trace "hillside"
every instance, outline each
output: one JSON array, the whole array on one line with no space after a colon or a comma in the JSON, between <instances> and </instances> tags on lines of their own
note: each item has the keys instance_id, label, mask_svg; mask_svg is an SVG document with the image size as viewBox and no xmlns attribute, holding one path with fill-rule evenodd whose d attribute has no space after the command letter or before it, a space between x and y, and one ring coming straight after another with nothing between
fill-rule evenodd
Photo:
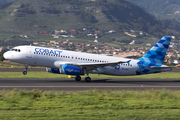
<instances>
[{"instance_id":1,"label":"hillside","mask_svg":"<svg viewBox=\"0 0 180 120\"><path fill-rule=\"evenodd\" d=\"M11 2L15 1L17 0L0 0L0 3Z\"/></svg>"},{"instance_id":2,"label":"hillside","mask_svg":"<svg viewBox=\"0 0 180 120\"><path fill-rule=\"evenodd\" d=\"M100 31L99 36L99 40L109 43L112 43L112 39L116 45L129 41L133 40L134 38L123 33L126 32L135 31L134 33L137 37L138 40L144 37L154 36L159 38L165 35L174 35L179 36L180 28L180 24L176 23L172 26L171 21L167 21L163 22L156 19L151 15L147 13L141 8L136 5L125 0L57 0L19 0L15 2L1 3L0 6L0 44L9 44L3 41L10 41L11 44L16 44L18 40L34 41L42 41L54 39L50 36L42 36L36 33L40 31L47 31L47 33L53 33L54 30L65 30L68 32L73 29L77 31L76 36L77 39L84 42L85 40L90 41L94 40L94 38L87 38L86 33L93 33L95 31ZM26 40L16 37L20 35L27 35L31 37ZM110 30L114 30L117 32L114 34L104 34ZM82 28L87 28L89 31L84 32ZM140 30L145 34L139 35ZM34 25L39 27L33 27ZM16 42L13 41L16 40Z\"/></svg>"},{"instance_id":3,"label":"hillside","mask_svg":"<svg viewBox=\"0 0 180 120\"><path fill-rule=\"evenodd\" d=\"M50 29L57 29L57 25L63 29L78 29L84 27L99 27L95 29L109 30L110 29L120 29L118 28L127 29L134 28L139 29L137 24L143 24L142 27L145 27L144 21L150 25L158 24L158 21L154 19L151 15L146 13L140 8L130 3L123 0L112 0L114 1L106 0L99 0L95 1L87 0L61 0L57 2L57 0L45 0L41 1L37 0L19 0L19 1L10 6L6 9L6 13L9 13L5 19L9 18L9 21L5 21L1 20L6 23L0 27L6 28L7 24L11 24L11 26L23 29L27 27L32 25L37 24L41 26L46 26Z\"/></svg>"},{"instance_id":4,"label":"hillside","mask_svg":"<svg viewBox=\"0 0 180 120\"><path fill-rule=\"evenodd\" d=\"M167 19L171 18L172 19L178 19L176 20L180 21L180 0L126 0L132 2L138 5L148 12L156 16L157 18L164 19L164 18Z\"/></svg>"}]
</instances>

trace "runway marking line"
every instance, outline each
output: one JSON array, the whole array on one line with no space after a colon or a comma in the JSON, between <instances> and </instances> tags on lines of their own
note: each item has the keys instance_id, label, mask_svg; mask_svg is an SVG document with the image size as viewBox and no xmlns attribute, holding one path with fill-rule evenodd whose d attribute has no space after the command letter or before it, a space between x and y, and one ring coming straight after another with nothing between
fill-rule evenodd
<instances>
[{"instance_id":1,"label":"runway marking line","mask_svg":"<svg viewBox=\"0 0 180 120\"><path fill-rule=\"evenodd\" d=\"M20 88L25 88L23 87L28 88L34 88L32 87L39 88L129 88L127 87L134 88L141 87L142 89L142 86L0 86L0 88L11 88L15 87ZM157 87L162 88L169 88L173 87L180 88L180 86L143 86L143 88L159 88Z\"/></svg>"}]
</instances>

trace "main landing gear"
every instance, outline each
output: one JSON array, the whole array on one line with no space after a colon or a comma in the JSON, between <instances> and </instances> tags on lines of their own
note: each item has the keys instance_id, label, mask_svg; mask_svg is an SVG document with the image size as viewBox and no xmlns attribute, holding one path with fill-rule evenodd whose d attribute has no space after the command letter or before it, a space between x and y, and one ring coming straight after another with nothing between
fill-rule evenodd
<instances>
[{"instance_id":1,"label":"main landing gear","mask_svg":"<svg viewBox=\"0 0 180 120\"><path fill-rule=\"evenodd\" d=\"M85 80L87 82L91 82L91 78L90 77L86 77Z\"/></svg>"},{"instance_id":2,"label":"main landing gear","mask_svg":"<svg viewBox=\"0 0 180 120\"><path fill-rule=\"evenodd\" d=\"M85 78L86 83L87 82L91 82L91 78L89 77L89 73L87 69L85 69L85 74L88 76L86 77Z\"/></svg>"},{"instance_id":3,"label":"main landing gear","mask_svg":"<svg viewBox=\"0 0 180 120\"><path fill-rule=\"evenodd\" d=\"M87 82L91 82L91 77L90 79L89 74L87 70L85 69L84 68L85 72L85 75L86 73L87 77L85 77L85 81ZM77 75L75 78L76 81L81 81L81 76Z\"/></svg>"},{"instance_id":4,"label":"main landing gear","mask_svg":"<svg viewBox=\"0 0 180 120\"><path fill-rule=\"evenodd\" d=\"M76 82L77 81L81 81L81 77L79 75L75 77Z\"/></svg>"},{"instance_id":5,"label":"main landing gear","mask_svg":"<svg viewBox=\"0 0 180 120\"><path fill-rule=\"evenodd\" d=\"M81 81L81 77L79 75L75 77L76 82L77 81ZM89 77L85 77L85 81L87 82L91 82L91 78Z\"/></svg>"},{"instance_id":6,"label":"main landing gear","mask_svg":"<svg viewBox=\"0 0 180 120\"><path fill-rule=\"evenodd\" d=\"M25 68L23 72L23 75L26 75L27 73L28 65L25 65Z\"/></svg>"}]
</instances>

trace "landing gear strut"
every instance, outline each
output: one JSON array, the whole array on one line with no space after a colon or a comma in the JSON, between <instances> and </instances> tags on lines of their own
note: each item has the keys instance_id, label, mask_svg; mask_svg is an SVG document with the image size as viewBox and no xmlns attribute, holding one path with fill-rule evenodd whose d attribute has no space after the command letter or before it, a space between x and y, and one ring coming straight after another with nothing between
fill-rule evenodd
<instances>
[{"instance_id":1,"label":"landing gear strut","mask_svg":"<svg viewBox=\"0 0 180 120\"><path fill-rule=\"evenodd\" d=\"M75 77L76 82L77 81L81 81L81 77L79 75Z\"/></svg>"},{"instance_id":2,"label":"landing gear strut","mask_svg":"<svg viewBox=\"0 0 180 120\"><path fill-rule=\"evenodd\" d=\"M87 82L91 82L91 77L90 79L89 74L87 70L85 68L85 72L87 76L86 78L85 76L85 81Z\"/></svg>"},{"instance_id":3,"label":"landing gear strut","mask_svg":"<svg viewBox=\"0 0 180 120\"><path fill-rule=\"evenodd\" d=\"M23 72L23 75L26 75L27 73L28 65L25 65L25 68Z\"/></svg>"}]
</instances>

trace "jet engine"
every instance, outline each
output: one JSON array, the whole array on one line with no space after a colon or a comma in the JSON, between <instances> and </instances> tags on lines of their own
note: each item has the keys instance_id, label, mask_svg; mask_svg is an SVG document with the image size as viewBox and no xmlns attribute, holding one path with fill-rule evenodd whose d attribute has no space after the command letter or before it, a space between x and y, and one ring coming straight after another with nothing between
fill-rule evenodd
<instances>
[{"instance_id":1,"label":"jet engine","mask_svg":"<svg viewBox=\"0 0 180 120\"><path fill-rule=\"evenodd\" d=\"M79 67L71 65L63 64L61 65L60 65L59 69L57 68L46 68L46 71L52 73L60 74L75 75L84 75L84 70L83 70Z\"/></svg>"}]
</instances>

